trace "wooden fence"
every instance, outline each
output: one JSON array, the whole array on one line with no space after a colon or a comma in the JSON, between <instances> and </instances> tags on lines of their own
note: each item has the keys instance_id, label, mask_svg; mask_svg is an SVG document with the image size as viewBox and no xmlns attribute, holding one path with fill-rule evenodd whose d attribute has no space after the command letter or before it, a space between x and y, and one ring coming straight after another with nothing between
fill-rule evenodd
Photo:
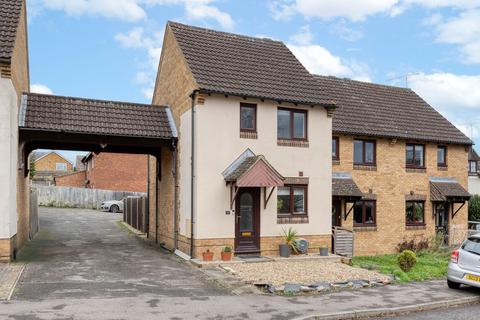
<instances>
[{"instance_id":1,"label":"wooden fence","mask_svg":"<svg viewBox=\"0 0 480 320\"><path fill-rule=\"evenodd\" d=\"M38 200L37 191L35 190L31 190L30 193L30 200L29 204L30 208L29 215L30 213L29 221L30 225L29 226L29 239L32 240L34 236L39 230L39 226L38 205Z\"/></svg>"},{"instance_id":2,"label":"wooden fence","mask_svg":"<svg viewBox=\"0 0 480 320\"><path fill-rule=\"evenodd\" d=\"M130 196L125 198L124 199L124 211L123 218L124 222L143 233L147 233L148 227L147 201L147 197L143 196Z\"/></svg>"},{"instance_id":3,"label":"wooden fence","mask_svg":"<svg viewBox=\"0 0 480 320\"><path fill-rule=\"evenodd\" d=\"M81 208L90 209L100 209L100 206L103 201L114 200L121 200L126 197L131 196L144 196L145 193L121 191L116 191L96 189L67 187L45 186L32 186L32 190L35 191L38 197L38 205L42 206L59 207Z\"/></svg>"}]
</instances>

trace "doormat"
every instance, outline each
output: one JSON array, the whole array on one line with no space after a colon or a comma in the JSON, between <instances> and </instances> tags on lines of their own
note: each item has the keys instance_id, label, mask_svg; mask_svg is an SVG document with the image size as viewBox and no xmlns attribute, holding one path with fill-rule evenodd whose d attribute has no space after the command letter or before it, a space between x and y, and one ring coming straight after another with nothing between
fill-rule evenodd
<instances>
[{"instance_id":1,"label":"doormat","mask_svg":"<svg viewBox=\"0 0 480 320\"><path fill-rule=\"evenodd\" d=\"M259 255L237 255L238 258L246 262L247 263L263 262L272 261L272 259Z\"/></svg>"}]
</instances>

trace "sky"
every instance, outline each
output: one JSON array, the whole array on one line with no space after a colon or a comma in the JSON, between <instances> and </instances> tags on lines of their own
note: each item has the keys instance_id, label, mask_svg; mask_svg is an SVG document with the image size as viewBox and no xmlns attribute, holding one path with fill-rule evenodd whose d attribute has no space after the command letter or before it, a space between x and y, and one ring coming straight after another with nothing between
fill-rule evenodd
<instances>
[{"instance_id":1,"label":"sky","mask_svg":"<svg viewBox=\"0 0 480 320\"><path fill-rule=\"evenodd\" d=\"M170 20L223 31L284 41L291 50L310 72L411 88L478 144L480 143L480 0L267 0L263 1L241 0L27 0L28 14L31 88L33 92L145 103L150 103L159 59L166 22ZM68 157L73 158L73 153L68 153Z\"/></svg>"}]
</instances>

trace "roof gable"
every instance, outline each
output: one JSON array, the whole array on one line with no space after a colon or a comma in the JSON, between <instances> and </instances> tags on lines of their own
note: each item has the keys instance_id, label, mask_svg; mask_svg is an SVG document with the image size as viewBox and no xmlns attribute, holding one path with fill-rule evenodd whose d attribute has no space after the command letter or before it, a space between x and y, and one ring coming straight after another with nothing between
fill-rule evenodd
<instances>
[{"instance_id":1,"label":"roof gable","mask_svg":"<svg viewBox=\"0 0 480 320\"><path fill-rule=\"evenodd\" d=\"M256 38L190 26L169 21L168 26L172 31L200 89L208 92L251 97L302 104L333 106L327 95L315 85L315 79L297 59L284 43L268 39Z\"/></svg>"},{"instance_id":2,"label":"roof gable","mask_svg":"<svg viewBox=\"0 0 480 320\"><path fill-rule=\"evenodd\" d=\"M0 60L4 60L9 63L11 60L14 48L17 31L20 19L23 0L0 0Z\"/></svg>"},{"instance_id":3,"label":"roof gable","mask_svg":"<svg viewBox=\"0 0 480 320\"><path fill-rule=\"evenodd\" d=\"M49 151L43 152L40 151L32 153L34 162L37 162L41 160L50 156L55 156L60 158L66 162L67 163L72 164L71 162L59 153L55 151Z\"/></svg>"},{"instance_id":4,"label":"roof gable","mask_svg":"<svg viewBox=\"0 0 480 320\"><path fill-rule=\"evenodd\" d=\"M410 89L363 82L327 76L316 76L319 86L323 90L328 90L337 105L332 124L334 133L407 139L436 142L438 143L471 144L471 140L413 91Z\"/></svg>"}]
</instances>

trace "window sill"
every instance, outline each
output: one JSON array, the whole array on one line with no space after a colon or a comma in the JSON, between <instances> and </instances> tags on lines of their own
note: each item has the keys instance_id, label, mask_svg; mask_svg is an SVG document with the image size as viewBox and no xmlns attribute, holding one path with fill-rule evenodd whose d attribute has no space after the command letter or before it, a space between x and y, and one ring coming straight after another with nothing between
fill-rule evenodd
<instances>
[{"instance_id":1,"label":"window sill","mask_svg":"<svg viewBox=\"0 0 480 320\"><path fill-rule=\"evenodd\" d=\"M372 232L377 231L377 226L354 226L353 229L354 232Z\"/></svg>"},{"instance_id":2,"label":"window sill","mask_svg":"<svg viewBox=\"0 0 480 320\"><path fill-rule=\"evenodd\" d=\"M340 160L333 159L332 161L332 165L340 165Z\"/></svg>"},{"instance_id":3,"label":"window sill","mask_svg":"<svg viewBox=\"0 0 480 320\"><path fill-rule=\"evenodd\" d=\"M277 224L305 224L309 223L309 220L308 216L303 215L301 216L277 216Z\"/></svg>"},{"instance_id":4,"label":"window sill","mask_svg":"<svg viewBox=\"0 0 480 320\"><path fill-rule=\"evenodd\" d=\"M377 166L375 165L370 165L358 164L354 164L353 167L354 170L374 171L377 171Z\"/></svg>"},{"instance_id":5,"label":"window sill","mask_svg":"<svg viewBox=\"0 0 480 320\"><path fill-rule=\"evenodd\" d=\"M249 139L257 139L258 137L257 132L249 131L240 131L240 138Z\"/></svg>"},{"instance_id":6,"label":"window sill","mask_svg":"<svg viewBox=\"0 0 480 320\"><path fill-rule=\"evenodd\" d=\"M448 167L446 166L437 166L438 171L448 171Z\"/></svg>"},{"instance_id":7,"label":"window sill","mask_svg":"<svg viewBox=\"0 0 480 320\"><path fill-rule=\"evenodd\" d=\"M306 140L295 140L281 139L277 139L277 145L280 146L299 147L308 148L309 146L309 142Z\"/></svg>"},{"instance_id":8,"label":"window sill","mask_svg":"<svg viewBox=\"0 0 480 320\"><path fill-rule=\"evenodd\" d=\"M426 225L424 223L423 225L419 224L420 225L406 225L406 230L424 230L426 229Z\"/></svg>"},{"instance_id":9,"label":"window sill","mask_svg":"<svg viewBox=\"0 0 480 320\"><path fill-rule=\"evenodd\" d=\"M406 167L406 172L419 173L426 173L426 168L422 167L414 168L416 167Z\"/></svg>"}]
</instances>

